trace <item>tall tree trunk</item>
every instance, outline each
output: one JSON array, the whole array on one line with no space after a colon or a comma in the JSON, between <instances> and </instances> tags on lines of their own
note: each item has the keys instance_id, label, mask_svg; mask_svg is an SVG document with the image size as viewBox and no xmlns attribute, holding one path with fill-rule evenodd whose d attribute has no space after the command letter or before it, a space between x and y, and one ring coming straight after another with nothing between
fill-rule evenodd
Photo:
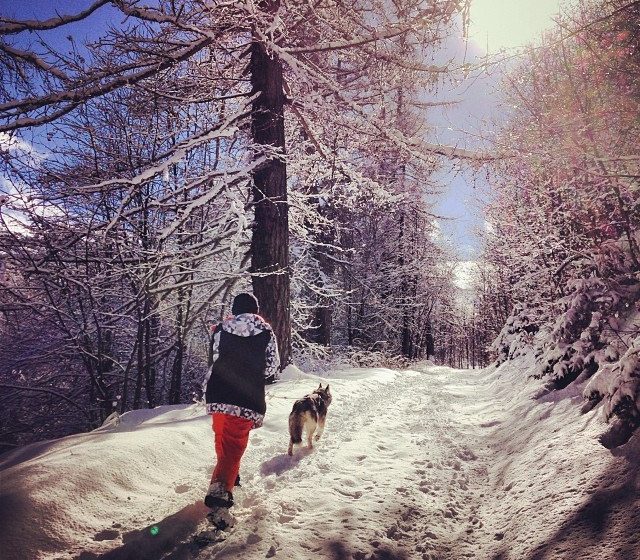
<instances>
[{"instance_id":1,"label":"tall tree trunk","mask_svg":"<svg viewBox=\"0 0 640 560\"><path fill-rule=\"evenodd\" d=\"M347 338L347 344L349 347L353 346L354 339L353 328L353 308L351 300L351 296L348 301L346 306ZM352 294L352 280L349 272L345 267L344 274L344 281L346 289L346 293ZM351 244L347 246L351 246Z\"/></svg>"},{"instance_id":2,"label":"tall tree trunk","mask_svg":"<svg viewBox=\"0 0 640 560\"><path fill-rule=\"evenodd\" d=\"M398 244L398 266L400 270L401 277L400 290L400 297L402 318L401 337L401 350L403 357L411 358L411 338L412 334L410 324L410 304L408 294L408 289L407 273L405 269L404 239L405 233L405 210L401 210L399 227Z\"/></svg>"},{"instance_id":3,"label":"tall tree trunk","mask_svg":"<svg viewBox=\"0 0 640 560\"><path fill-rule=\"evenodd\" d=\"M155 374L154 367L152 364L152 329L150 312L151 307L148 299L145 299L144 340L144 373L145 387L147 399L147 407L152 409L155 405L154 393L155 387Z\"/></svg>"},{"instance_id":4,"label":"tall tree trunk","mask_svg":"<svg viewBox=\"0 0 640 560\"><path fill-rule=\"evenodd\" d=\"M430 318L427 319L426 334L426 342L425 346L426 350L426 358L429 359L430 357L435 355L435 347L433 334L433 330Z\"/></svg>"},{"instance_id":5,"label":"tall tree trunk","mask_svg":"<svg viewBox=\"0 0 640 560\"><path fill-rule=\"evenodd\" d=\"M184 358L184 345L181 335L175 343L175 349L176 353L172 364L171 373L171 377L169 395L169 404L180 404L181 390L182 374Z\"/></svg>"},{"instance_id":6,"label":"tall tree trunk","mask_svg":"<svg viewBox=\"0 0 640 560\"><path fill-rule=\"evenodd\" d=\"M317 308L315 312L315 321L316 329L314 342L326 346L331 346L332 308L329 298L322 296L318 296Z\"/></svg>"},{"instance_id":7,"label":"tall tree trunk","mask_svg":"<svg viewBox=\"0 0 640 560\"><path fill-rule=\"evenodd\" d=\"M290 289L289 252L289 238L286 165L284 160L285 150L283 73L281 61L274 53L268 51L258 34L254 32L250 63L251 80L253 93L260 93L252 105L252 136L256 144L264 146L270 158L253 173L253 197L255 205L255 219L251 245L251 270L254 295L258 298L263 316L272 324L278 342L282 368L291 362ZM281 0L262 0L258 6L265 14L276 14Z\"/></svg>"},{"instance_id":8,"label":"tall tree trunk","mask_svg":"<svg viewBox=\"0 0 640 560\"><path fill-rule=\"evenodd\" d=\"M139 409L140 405L143 381L144 361L144 326L142 317L142 313L139 309L138 314L137 337L137 372L136 383L134 392L133 409Z\"/></svg>"},{"instance_id":9,"label":"tall tree trunk","mask_svg":"<svg viewBox=\"0 0 640 560\"><path fill-rule=\"evenodd\" d=\"M185 321L185 313L183 305L184 297L184 290L179 290L178 298L180 303L177 308L176 325L176 340L174 344L176 353L174 359L171 370L171 376L169 394L169 404L179 404L180 400L184 354L185 346L184 342L185 338L185 329L184 325ZM183 276L182 279L187 280L189 276Z\"/></svg>"}]
</instances>

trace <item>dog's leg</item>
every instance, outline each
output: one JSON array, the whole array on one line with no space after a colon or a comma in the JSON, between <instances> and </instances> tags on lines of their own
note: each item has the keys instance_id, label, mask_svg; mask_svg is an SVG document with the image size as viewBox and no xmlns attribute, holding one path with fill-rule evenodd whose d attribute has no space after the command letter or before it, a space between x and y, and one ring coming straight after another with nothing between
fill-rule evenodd
<instances>
[{"instance_id":1,"label":"dog's leg","mask_svg":"<svg viewBox=\"0 0 640 560\"><path fill-rule=\"evenodd\" d=\"M307 437L308 447L313 449L313 435L316 429L317 424L315 420L310 420L306 423Z\"/></svg>"},{"instance_id":2,"label":"dog's leg","mask_svg":"<svg viewBox=\"0 0 640 560\"><path fill-rule=\"evenodd\" d=\"M292 456L293 450L293 445L302 443L303 423L303 419L297 414L291 412L289 419L289 425L290 441L288 449L288 455Z\"/></svg>"},{"instance_id":3,"label":"dog's leg","mask_svg":"<svg viewBox=\"0 0 640 560\"><path fill-rule=\"evenodd\" d=\"M326 418L322 417L321 416L318 420L318 425L317 432L315 436L315 440L318 441L322 435L324 431Z\"/></svg>"}]
</instances>

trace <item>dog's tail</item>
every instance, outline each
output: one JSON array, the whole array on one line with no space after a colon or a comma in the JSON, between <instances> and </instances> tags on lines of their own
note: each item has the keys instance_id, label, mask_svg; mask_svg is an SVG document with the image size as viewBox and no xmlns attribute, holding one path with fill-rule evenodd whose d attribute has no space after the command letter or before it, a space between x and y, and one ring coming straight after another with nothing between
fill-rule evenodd
<instances>
[{"instance_id":1,"label":"dog's tail","mask_svg":"<svg viewBox=\"0 0 640 560\"><path fill-rule=\"evenodd\" d=\"M303 416L297 413L295 411L290 414L289 419L289 429L291 441L291 444L298 444L302 442L303 422Z\"/></svg>"}]
</instances>

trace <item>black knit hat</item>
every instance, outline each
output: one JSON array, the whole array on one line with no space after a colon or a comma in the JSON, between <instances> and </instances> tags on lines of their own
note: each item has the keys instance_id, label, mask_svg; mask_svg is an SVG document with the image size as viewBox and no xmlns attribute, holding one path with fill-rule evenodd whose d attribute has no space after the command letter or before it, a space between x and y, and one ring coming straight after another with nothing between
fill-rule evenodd
<instances>
[{"instance_id":1,"label":"black knit hat","mask_svg":"<svg viewBox=\"0 0 640 560\"><path fill-rule=\"evenodd\" d=\"M232 315L238 315L244 313L252 313L257 314L259 310L258 300L252 294L246 293L242 293L237 295L234 299L232 306Z\"/></svg>"}]
</instances>

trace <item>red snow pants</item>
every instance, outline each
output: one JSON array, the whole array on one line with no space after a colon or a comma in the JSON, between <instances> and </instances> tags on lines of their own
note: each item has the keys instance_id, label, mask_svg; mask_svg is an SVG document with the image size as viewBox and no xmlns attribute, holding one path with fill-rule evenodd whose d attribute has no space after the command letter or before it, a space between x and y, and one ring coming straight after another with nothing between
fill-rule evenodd
<instances>
[{"instance_id":1,"label":"red snow pants","mask_svg":"<svg viewBox=\"0 0 640 560\"><path fill-rule=\"evenodd\" d=\"M212 418L212 426L215 438L215 449L217 462L213 472L211 481L223 482L227 491L232 491L240 466L240 462L248 443L249 434L254 422L247 419L221 413L213 413Z\"/></svg>"}]
</instances>

